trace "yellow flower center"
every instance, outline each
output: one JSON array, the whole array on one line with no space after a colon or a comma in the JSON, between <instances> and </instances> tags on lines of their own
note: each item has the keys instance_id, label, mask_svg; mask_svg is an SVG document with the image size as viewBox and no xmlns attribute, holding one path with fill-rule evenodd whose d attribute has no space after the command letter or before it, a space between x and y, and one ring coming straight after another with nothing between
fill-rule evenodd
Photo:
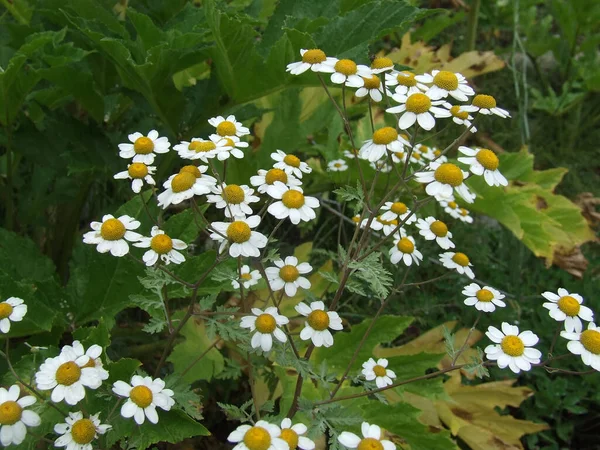
<instances>
[{"instance_id":1,"label":"yellow flower center","mask_svg":"<svg viewBox=\"0 0 600 450\"><path fill-rule=\"evenodd\" d=\"M433 80L433 84L445 90L449 91L453 91L457 89L459 82L457 77L454 73L447 71L439 71L435 76Z\"/></svg>"},{"instance_id":2,"label":"yellow flower center","mask_svg":"<svg viewBox=\"0 0 600 450\"><path fill-rule=\"evenodd\" d=\"M276 326L276 322L275 318L271 315L266 313L258 316L255 323L256 328L260 333L264 333L266 334L271 333L275 330Z\"/></svg>"},{"instance_id":3,"label":"yellow flower center","mask_svg":"<svg viewBox=\"0 0 600 450\"><path fill-rule=\"evenodd\" d=\"M333 166L337 168L338 168L342 167L342 163L336 162L338 163L334 163Z\"/></svg>"},{"instance_id":4,"label":"yellow flower center","mask_svg":"<svg viewBox=\"0 0 600 450\"><path fill-rule=\"evenodd\" d=\"M482 149L475 155L476 159L485 169L493 171L497 169L499 165L499 160L495 153L488 149Z\"/></svg>"},{"instance_id":5,"label":"yellow flower center","mask_svg":"<svg viewBox=\"0 0 600 450\"><path fill-rule=\"evenodd\" d=\"M456 252L452 257L452 261L461 266L465 267L469 265L470 261L467 255L465 254L460 252Z\"/></svg>"},{"instance_id":6,"label":"yellow flower center","mask_svg":"<svg viewBox=\"0 0 600 450\"><path fill-rule=\"evenodd\" d=\"M322 50L318 49L311 49L306 51L302 57L302 61L305 63L314 64L320 63L326 60L326 55Z\"/></svg>"},{"instance_id":7,"label":"yellow flower center","mask_svg":"<svg viewBox=\"0 0 600 450\"><path fill-rule=\"evenodd\" d=\"M373 371L377 377L382 377L386 376L386 368L380 365L376 365L373 367Z\"/></svg>"},{"instance_id":8,"label":"yellow flower center","mask_svg":"<svg viewBox=\"0 0 600 450\"><path fill-rule=\"evenodd\" d=\"M381 82L378 76L374 75L370 76L372 77L362 77L364 81L364 87L367 89L379 89Z\"/></svg>"},{"instance_id":9,"label":"yellow flower center","mask_svg":"<svg viewBox=\"0 0 600 450\"><path fill-rule=\"evenodd\" d=\"M0 320L3 319L7 318L11 315L13 311L13 307L9 304L5 302L1 302L3 303L0 303Z\"/></svg>"},{"instance_id":10,"label":"yellow flower center","mask_svg":"<svg viewBox=\"0 0 600 450\"><path fill-rule=\"evenodd\" d=\"M299 158L294 155L289 154L291 155L286 155L283 160L283 162L289 166L297 168L300 167L301 162Z\"/></svg>"},{"instance_id":11,"label":"yellow flower center","mask_svg":"<svg viewBox=\"0 0 600 450\"><path fill-rule=\"evenodd\" d=\"M289 447L289 450L296 450L298 445L299 437L297 433L293 430L290 428L286 428L281 430L281 433L280 438L287 442Z\"/></svg>"},{"instance_id":12,"label":"yellow flower center","mask_svg":"<svg viewBox=\"0 0 600 450\"><path fill-rule=\"evenodd\" d=\"M467 216L469 214L468 210L464 209L465 208L460 208L460 214L463 216Z\"/></svg>"},{"instance_id":13,"label":"yellow flower center","mask_svg":"<svg viewBox=\"0 0 600 450\"><path fill-rule=\"evenodd\" d=\"M102 223L100 231L101 236L104 240L113 241L118 240L123 238L126 232L126 229L122 222L115 218L111 218Z\"/></svg>"},{"instance_id":14,"label":"yellow flower center","mask_svg":"<svg viewBox=\"0 0 600 450\"><path fill-rule=\"evenodd\" d=\"M409 254L410 254L414 252L414 244L408 238L404 237L398 241L397 245L398 251L399 249L402 253Z\"/></svg>"},{"instance_id":15,"label":"yellow flower center","mask_svg":"<svg viewBox=\"0 0 600 450\"><path fill-rule=\"evenodd\" d=\"M243 273L245 274L241 274L240 277L241 279L247 281L252 279L252 277L250 273Z\"/></svg>"},{"instance_id":16,"label":"yellow flower center","mask_svg":"<svg viewBox=\"0 0 600 450\"><path fill-rule=\"evenodd\" d=\"M462 172L460 168L454 164L450 163L443 163L435 170L434 175L435 180L443 184L447 184L453 187L460 186L463 182L464 177Z\"/></svg>"},{"instance_id":17,"label":"yellow flower center","mask_svg":"<svg viewBox=\"0 0 600 450\"><path fill-rule=\"evenodd\" d=\"M405 156L405 153L403 152L395 152L394 154L398 159L403 160Z\"/></svg>"},{"instance_id":18,"label":"yellow flower center","mask_svg":"<svg viewBox=\"0 0 600 450\"><path fill-rule=\"evenodd\" d=\"M363 438L358 445L357 450L384 450L384 448L380 441L376 439L372 438Z\"/></svg>"},{"instance_id":19,"label":"yellow flower center","mask_svg":"<svg viewBox=\"0 0 600 450\"><path fill-rule=\"evenodd\" d=\"M141 408L146 408L152 403L153 399L153 394L151 390L146 386L142 385L134 386L130 392L129 396L132 402Z\"/></svg>"},{"instance_id":20,"label":"yellow flower center","mask_svg":"<svg viewBox=\"0 0 600 450\"><path fill-rule=\"evenodd\" d=\"M261 427L256 426L249 429L245 434L243 440L244 443L249 450L266 450L270 448L271 444L271 437L268 431ZM306 51L305 55L308 53Z\"/></svg>"},{"instance_id":21,"label":"yellow flower center","mask_svg":"<svg viewBox=\"0 0 600 450\"><path fill-rule=\"evenodd\" d=\"M580 339L581 344L583 345L585 349L592 353L596 355L600 354L600 332L593 330L588 329L582 332Z\"/></svg>"},{"instance_id":22,"label":"yellow flower center","mask_svg":"<svg viewBox=\"0 0 600 450\"><path fill-rule=\"evenodd\" d=\"M508 336L504 337L500 345L504 353L510 356L517 357L523 355L525 346L522 340L518 337L513 335Z\"/></svg>"},{"instance_id":23,"label":"yellow flower center","mask_svg":"<svg viewBox=\"0 0 600 450\"><path fill-rule=\"evenodd\" d=\"M135 140L134 147L134 152L137 154L147 154L151 153L154 149L154 143L150 138L146 137L141 137Z\"/></svg>"},{"instance_id":24,"label":"yellow flower center","mask_svg":"<svg viewBox=\"0 0 600 450\"><path fill-rule=\"evenodd\" d=\"M286 282L293 282L297 280L300 275L298 270L295 266L291 265L284 265L279 271L279 275L282 280Z\"/></svg>"},{"instance_id":25,"label":"yellow flower center","mask_svg":"<svg viewBox=\"0 0 600 450\"><path fill-rule=\"evenodd\" d=\"M330 321L328 314L322 310L315 310L310 313L307 318L308 323L310 327L314 330L318 331L322 331L328 328Z\"/></svg>"},{"instance_id":26,"label":"yellow flower center","mask_svg":"<svg viewBox=\"0 0 600 450\"><path fill-rule=\"evenodd\" d=\"M242 221L233 221L228 227L226 233L228 240L235 243L240 243L247 242L250 238L251 234L251 230L248 224Z\"/></svg>"},{"instance_id":27,"label":"yellow flower center","mask_svg":"<svg viewBox=\"0 0 600 450\"><path fill-rule=\"evenodd\" d=\"M236 134L236 127L234 123L229 121L224 121L220 123L219 123L216 128L217 133L221 136L231 136Z\"/></svg>"},{"instance_id":28,"label":"yellow flower center","mask_svg":"<svg viewBox=\"0 0 600 450\"><path fill-rule=\"evenodd\" d=\"M416 86L417 82L415 78L415 74L412 73L407 71L403 71L399 73L398 74L396 78L399 84L400 85L408 87L412 87Z\"/></svg>"},{"instance_id":29,"label":"yellow flower center","mask_svg":"<svg viewBox=\"0 0 600 450\"><path fill-rule=\"evenodd\" d=\"M452 201L448 203L448 205L451 209L455 209L459 206L458 205L456 202Z\"/></svg>"},{"instance_id":30,"label":"yellow flower center","mask_svg":"<svg viewBox=\"0 0 600 450\"><path fill-rule=\"evenodd\" d=\"M448 228L446 224L441 221L437 220L430 224L430 231L432 231L436 237L444 237L446 236L448 232Z\"/></svg>"},{"instance_id":31,"label":"yellow flower center","mask_svg":"<svg viewBox=\"0 0 600 450\"><path fill-rule=\"evenodd\" d=\"M296 209L300 208L304 205L305 201L304 196L301 192L294 190L287 190L282 196L282 201L284 205L288 208L292 209Z\"/></svg>"},{"instance_id":32,"label":"yellow flower center","mask_svg":"<svg viewBox=\"0 0 600 450\"><path fill-rule=\"evenodd\" d=\"M442 155L442 152L439 150L437 149L433 151L434 155L436 158Z\"/></svg>"},{"instance_id":33,"label":"yellow flower center","mask_svg":"<svg viewBox=\"0 0 600 450\"><path fill-rule=\"evenodd\" d=\"M381 69L394 66L393 65L393 61L389 58L385 57L380 57L374 59L371 64L371 68L374 69Z\"/></svg>"},{"instance_id":34,"label":"yellow flower center","mask_svg":"<svg viewBox=\"0 0 600 450\"><path fill-rule=\"evenodd\" d=\"M84 368L92 368L96 367L96 364L94 359L90 357L88 361L85 365L82 366L82 370Z\"/></svg>"},{"instance_id":35,"label":"yellow flower center","mask_svg":"<svg viewBox=\"0 0 600 450\"><path fill-rule=\"evenodd\" d=\"M387 145L389 144L398 138L398 133L394 128L390 127L384 127L377 130L373 133L373 143L379 145Z\"/></svg>"},{"instance_id":36,"label":"yellow flower center","mask_svg":"<svg viewBox=\"0 0 600 450\"><path fill-rule=\"evenodd\" d=\"M376 220L382 224L385 225L398 225L398 221L395 219L389 220L385 220L380 216L378 216Z\"/></svg>"},{"instance_id":37,"label":"yellow flower center","mask_svg":"<svg viewBox=\"0 0 600 450\"><path fill-rule=\"evenodd\" d=\"M188 173L192 174L195 178L199 178L203 175L202 174L198 168L199 167L197 167L193 165L186 165L180 169L179 173Z\"/></svg>"},{"instance_id":38,"label":"yellow flower center","mask_svg":"<svg viewBox=\"0 0 600 450\"><path fill-rule=\"evenodd\" d=\"M341 59L334 65L335 71L347 76L351 75L356 74L357 70L357 64L351 60L347 59Z\"/></svg>"},{"instance_id":39,"label":"yellow flower center","mask_svg":"<svg viewBox=\"0 0 600 450\"><path fill-rule=\"evenodd\" d=\"M407 213L408 209L406 205L402 202L394 202L391 207L391 211L396 214L401 215Z\"/></svg>"},{"instance_id":40,"label":"yellow flower center","mask_svg":"<svg viewBox=\"0 0 600 450\"><path fill-rule=\"evenodd\" d=\"M224 200L228 203L233 204L239 204L243 202L245 198L244 190L239 186L234 184L230 184L223 189L222 196Z\"/></svg>"},{"instance_id":41,"label":"yellow flower center","mask_svg":"<svg viewBox=\"0 0 600 450\"><path fill-rule=\"evenodd\" d=\"M576 299L571 296L563 296L558 300L557 304L560 310L566 314L567 316L574 317L578 315L580 310L580 304Z\"/></svg>"},{"instance_id":42,"label":"yellow flower center","mask_svg":"<svg viewBox=\"0 0 600 450\"><path fill-rule=\"evenodd\" d=\"M489 95L480 94L478 95L477 95L473 98L472 105L481 108L488 109L495 108L496 106L496 101L494 97Z\"/></svg>"},{"instance_id":43,"label":"yellow flower center","mask_svg":"<svg viewBox=\"0 0 600 450\"><path fill-rule=\"evenodd\" d=\"M416 159L416 160L420 160L421 159L421 155L418 151L414 151L412 155L412 157Z\"/></svg>"},{"instance_id":44,"label":"yellow flower center","mask_svg":"<svg viewBox=\"0 0 600 450\"><path fill-rule=\"evenodd\" d=\"M283 170L274 168L275 169L271 169L266 173L265 178L265 182L270 185L272 185L277 181L279 181L285 184L288 180L287 174Z\"/></svg>"},{"instance_id":45,"label":"yellow flower center","mask_svg":"<svg viewBox=\"0 0 600 450\"><path fill-rule=\"evenodd\" d=\"M96 434L96 428L91 420L87 419L81 419L74 423L71 430L71 434L73 439L77 444L84 445L90 443L94 438Z\"/></svg>"},{"instance_id":46,"label":"yellow flower center","mask_svg":"<svg viewBox=\"0 0 600 450\"><path fill-rule=\"evenodd\" d=\"M418 114L424 113L428 111L431 107L431 102L430 98L426 95L421 93L416 93L409 96L406 102L406 110L413 113Z\"/></svg>"},{"instance_id":47,"label":"yellow flower center","mask_svg":"<svg viewBox=\"0 0 600 450\"><path fill-rule=\"evenodd\" d=\"M12 425L16 423L21 419L22 411L22 407L15 401L6 401L0 405L0 425Z\"/></svg>"},{"instance_id":48,"label":"yellow flower center","mask_svg":"<svg viewBox=\"0 0 600 450\"><path fill-rule=\"evenodd\" d=\"M450 111L452 115L453 116L463 120L467 119L469 114L465 111L460 111L460 107L459 105L455 105L451 107Z\"/></svg>"},{"instance_id":49,"label":"yellow flower center","mask_svg":"<svg viewBox=\"0 0 600 450\"><path fill-rule=\"evenodd\" d=\"M60 365L56 372L55 376L56 380L59 385L70 386L79 380L81 376L81 369L74 361L70 361Z\"/></svg>"},{"instance_id":50,"label":"yellow flower center","mask_svg":"<svg viewBox=\"0 0 600 450\"><path fill-rule=\"evenodd\" d=\"M128 173L131 178L136 179L141 179L148 175L148 168L145 164L141 163L134 163L128 166Z\"/></svg>"},{"instance_id":51,"label":"yellow flower center","mask_svg":"<svg viewBox=\"0 0 600 450\"><path fill-rule=\"evenodd\" d=\"M172 179L171 184L171 188L173 192L177 193L185 191L189 189L194 185L196 181L196 177L192 174L188 172L181 172Z\"/></svg>"},{"instance_id":52,"label":"yellow flower center","mask_svg":"<svg viewBox=\"0 0 600 450\"><path fill-rule=\"evenodd\" d=\"M355 223L358 224L360 221L360 216L358 215L354 216L353 216L351 220Z\"/></svg>"},{"instance_id":53,"label":"yellow flower center","mask_svg":"<svg viewBox=\"0 0 600 450\"><path fill-rule=\"evenodd\" d=\"M158 234L152 238L150 244L151 249L155 251L156 253L161 254L166 254L170 252L173 248L173 244L172 240L168 235L164 234Z\"/></svg>"},{"instance_id":54,"label":"yellow flower center","mask_svg":"<svg viewBox=\"0 0 600 450\"><path fill-rule=\"evenodd\" d=\"M215 149L216 148L216 144L211 141L193 141L188 145L188 149L196 152L197 153L204 152L208 152Z\"/></svg>"},{"instance_id":55,"label":"yellow flower center","mask_svg":"<svg viewBox=\"0 0 600 450\"><path fill-rule=\"evenodd\" d=\"M481 289L476 292L476 298L481 302L490 302L493 300L494 296L492 292L490 290L486 289Z\"/></svg>"}]
</instances>

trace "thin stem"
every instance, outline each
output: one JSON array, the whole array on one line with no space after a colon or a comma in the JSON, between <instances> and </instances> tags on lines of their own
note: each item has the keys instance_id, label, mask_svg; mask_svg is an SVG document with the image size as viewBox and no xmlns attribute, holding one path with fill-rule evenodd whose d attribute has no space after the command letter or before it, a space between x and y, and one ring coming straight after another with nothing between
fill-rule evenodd
<instances>
[{"instance_id":1,"label":"thin stem","mask_svg":"<svg viewBox=\"0 0 600 450\"><path fill-rule=\"evenodd\" d=\"M254 372L253 374L254 369L250 361L250 354L248 351L247 358L249 368L248 372L249 380L254 407L257 420L260 420L260 412L258 403L258 399L255 390L255 385Z\"/></svg>"},{"instance_id":2,"label":"thin stem","mask_svg":"<svg viewBox=\"0 0 600 450\"><path fill-rule=\"evenodd\" d=\"M179 374L179 378L180 378L184 377L187 372L193 368L195 364L196 364L214 348L223 339L219 338L218 338L204 351L196 358Z\"/></svg>"},{"instance_id":3,"label":"thin stem","mask_svg":"<svg viewBox=\"0 0 600 450\"><path fill-rule=\"evenodd\" d=\"M468 344L469 339L471 335L476 328L477 325L479 321L482 316L482 312L480 310L472 327L471 328L468 333L463 344L459 350L456 354L452 361L451 366L454 366L461 355L467 346Z\"/></svg>"},{"instance_id":4,"label":"thin stem","mask_svg":"<svg viewBox=\"0 0 600 450\"><path fill-rule=\"evenodd\" d=\"M556 345L557 339L560 333L564 328L562 323L559 323L553 337L553 339L549 350L548 353L549 356L552 356L555 345Z\"/></svg>"},{"instance_id":5,"label":"thin stem","mask_svg":"<svg viewBox=\"0 0 600 450\"><path fill-rule=\"evenodd\" d=\"M375 130L374 127L374 123L372 111L372 101L370 97L369 98L368 102L368 106L370 122L372 132L373 134Z\"/></svg>"},{"instance_id":6,"label":"thin stem","mask_svg":"<svg viewBox=\"0 0 600 450\"><path fill-rule=\"evenodd\" d=\"M143 205L145 211L150 220L158 227L160 228L160 225L156 219L150 212L147 204L144 198L142 191L139 192L140 199Z\"/></svg>"},{"instance_id":7,"label":"thin stem","mask_svg":"<svg viewBox=\"0 0 600 450\"><path fill-rule=\"evenodd\" d=\"M6 198L7 202L6 204L5 225L6 229L12 230L14 226L14 203L13 182L12 139L12 123L9 122L8 108L7 107L6 118L6 134L7 138L6 149L6 170L7 174L6 181L7 184L6 189Z\"/></svg>"}]
</instances>

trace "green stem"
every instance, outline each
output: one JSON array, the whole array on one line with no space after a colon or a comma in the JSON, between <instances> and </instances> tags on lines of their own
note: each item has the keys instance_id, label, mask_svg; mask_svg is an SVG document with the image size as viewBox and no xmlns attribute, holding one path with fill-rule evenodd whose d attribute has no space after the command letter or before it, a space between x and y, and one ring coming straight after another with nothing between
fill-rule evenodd
<instances>
[{"instance_id":1,"label":"green stem","mask_svg":"<svg viewBox=\"0 0 600 450\"><path fill-rule=\"evenodd\" d=\"M468 17L467 42L467 50L471 51L475 49L475 45L477 34L478 23L478 19L481 2L481 0L473 0L470 8Z\"/></svg>"}]
</instances>

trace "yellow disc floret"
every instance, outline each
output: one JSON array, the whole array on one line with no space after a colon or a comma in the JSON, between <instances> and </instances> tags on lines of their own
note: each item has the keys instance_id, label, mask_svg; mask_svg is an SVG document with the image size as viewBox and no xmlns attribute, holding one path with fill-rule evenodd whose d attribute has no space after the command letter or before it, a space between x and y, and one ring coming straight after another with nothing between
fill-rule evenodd
<instances>
[{"instance_id":1,"label":"yellow disc floret","mask_svg":"<svg viewBox=\"0 0 600 450\"><path fill-rule=\"evenodd\" d=\"M452 201L448 203L448 205L451 209L455 209L458 208L458 204L456 202Z\"/></svg>"},{"instance_id":2,"label":"yellow disc floret","mask_svg":"<svg viewBox=\"0 0 600 450\"><path fill-rule=\"evenodd\" d=\"M440 237L445 237L448 232L448 228L447 226L444 222L437 220L433 222L432 222L430 226L430 231L434 233L435 236Z\"/></svg>"},{"instance_id":3,"label":"yellow disc floret","mask_svg":"<svg viewBox=\"0 0 600 450\"><path fill-rule=\"evenodd\" d=\"M130 392L129 396L132 402L141 408L146 408L152 403L153 399L153 394L151 390L146 386L142 385L134 386Z\"/></svg>"},{"instance_id":4,"label":"yellow disc floret","mask_svg":"<svg viewBox=\"0 0 600 450\"><path fill-rule=\"evenodd\" d=\"M351 60L347 59L342 59L337 61L334 67L335 71L342 74L347 76L351 75L356 74L357 70L357 66L355 62Z\"/></svg>"},{"instance_id":5,"label":"yellow disc floret","mask_svg":"<svg viewBox=\"0 0 600 450\"><path fill-rule=\"evenodd\" d=\"M284 170L273 168L268 171L265 176L265 182L270 185L272 185L277 181L284 183L284 184L288 182L288 177Z\"/></svg>"},{"instance_id":6,"label":"yellow disc floret","mask_svg":"<svg viewBox=\"0 0 600 450\"><path fill-rule=\"evenodd\" d=\"M374 75L370 76L372 77L362 77L364 81L364 87L367 89L379 89L381 82L378 76Z\"/></svg>"},{"instance_id":7,"label":"yellow disc floret","mask_svg":"<svg viewBox=\"0 0 600 450\"><path fill-rule=\"evenodd\" d=\"M83 445L88 444L95 438L96 434L96 428L91 420L87 419L81 419L73 424L71 431L72 439L78 444Z\"/></svg>"},{"instance_id":8,"label":"yellow disc floret","mask_svg":"<svg viewBox=\"0 0 600 450\"><path fill-rule=\"evenodd\" d=\"M150 244L151 249L155 251L156 253L161 254L167 254L172 250L173 246L173 242L171 238L165 234L158 234L152 238Z\"/></svg>"},{"instance_id":9,"label":"yellow disc floret","mask_svg":"<svg viewBox=\"0 0 600 450\"><path fill-rule=\"evenodd\" d=\"M416 86L417 82L415 78L415 74L411 72L407 71L401 71L396 77L399 85L405 86L408 87L412 87Z\"/></svg>"},{"instance_id":10,"label":"yellow disc floret","mask_svg":"<svg viewBox=\"0 0 600 450\"><path fill-rule=\"evenodd\" d=\"M323 62L327 59L326 54L322 50L318 49L310 49L305 52L302 56L302 60L304 63L315 64Z\"/></svg>"},{"instance_id":11,"label":"yellow disc floret","mask_svg":"<svg viewBox=\"0 0 600 450\"><path fill-rule=\"evenodd\" d=\"M172 179L171 184L171 188L173 192L177 193L185 191L190 189L194 185L196 181L196 177L192 174L188 172L181 172Z\"/></svg>"},{"instance_id":12,"label":"yellow disc floret","mask_svg":"<svg viewBox=\"0 0 600 450\"><path fill-rule=\"evenodd\" d=\"M5 403L0 404L0 425L12 425L16 423L21 419L22 413L22 407L15 401L9 401L11 400L3 402Z\"/></svg>"},{"instance_id":13,"label":"yellow disc floret","mask_svg":"<svg viewBox=\"0 0 600 450\"><path fill-rule=\"evenodd\" d=\"M491 109L496 107L496 101L494 97L489 95L480 94L478 95L477 95L473 98L472 105L480 108L487 109Z\"/></svg>"},{"instance_id":14,"label":"yellow disc floret","mask_svg":"<svg viewBox=\"0 0 600 450\"><path fill-rule=\"evenodd\" d=\"M217 133L221 136L232 136L236 134L236 127L234 123L230 121L223 121L217 125L216 129Z\"/></svg>"},{"instance_id":15,"label":"yellow disc floret","mask_svg":"<svg viewBox=\"0 0 600 450\"><path fill-rule=\"evenodd\" d=\"M194 165L186 165L180 169L179 173L188 173L192 174L195 178L199 178L203 175L202 174L198 168Z\"/></svg>"},{"instance_id":16,"label":"yellow disc floret","mask_svg":"<svg viewBox=\"0 0 600 450\"><path fill-rule=\"evenodd\" d=\"M154 143L150 138L146 137L140 137L133 143L134 149L135 154L147 154L151 153L154 149Z\"/></svg>"},{"instance_id":17,"label":"yellow disc floret","mask_svg":"<svg viewBox=\"0 0 600 450\"><path fill-rule=\"evenodd\" d=\"M13 307L9 304L5 302L1 302L3 303L0 303L0 320L3 319L7 318L11 315L13 311Z\"/></svg>"},{"instance_id":18,"label":"yellow disc floret","mask_svg":"<svg viewBox=\"0 0 600 450\"><path fill-rule=\"evenodd\" d=\"M452 261L461 266L466 267L470 264L470 260L466 254L460 252L456 252L452 257Z\"/></svg>"},{"instance_id":19,"label":"yellow disc floret","mask_svg":"<svg viewBox=\"0 0 600 450\"><path fill-rule=\"evenodd\" d=\"M286 282L293 282L299 278L300 274L298 270L295 266L291 265L284 265L279 271L279 275L282 280Z\"/></svg>"},{"instance_id":20,"label":"yellow disc floret","mask_svg":"<svg viewBox=\"0 0 600 450\"><path fill-rule=\"evenodd\" d=\"M386 68L391 67L393 66L393 62L390 58L384 57L380 57L374 59L371 64L371 68L374 69L382 69Z\"/></svg>"},{"instance_id":21,"label":"yellow disc floret","mask_svg":"<svg viewBox=\"0 0 600 450\"><path fill-rule=\"evenodd\" d=\"M558 300L557 304L560 310L566 314L567 316L574 317L578 315L580 310L580 303L576 299L571 296L563 296Z\"/></svg>"},{"instance_id":22,"label":"yellow disc floret","mask_svg":"<svg viewBox=\"0 0 600 450\"><path fill-rule=\"evenodd\" d=\"M398 139L398 133L394 128L390 127L384 127L377 130L373 133L373 143L379 145L387 145L394 141Z\"/></svg>"},{"instance_id":23,"label":"yellow disc floret","mask_svg":"<svg viewBox=\"0 0 600 450\"><path fill-rule=\"evenodd\" d=\"M447 71L440 71L434 76L433 83L437 86L447 91L453 91L457 89L459 82L457 77L454 73Z\"/></svg>"},{"instance_id":24,"label":"yellow disc floret","mask_svg":"<svg viewBox=\"0 0 600 450\"><path fill-rule=\"evenodd\" d=\"M59 385L70 386L75 383L80 379L81 375L81 369L76 363L72 361L68 361L68 362L61 364L58 368L55 375L56 380Z\"/></svg>"},{"instance_id":25,"label":"yellow disc floret","mask_svg":"<svg viewBox=\"0 0 600 450\"><path fill-rule=\"evenodd\" d=\"M398 241L397 246L398 250L406 254L410 254L414 252L414 245L412 241L405 237L403 237Z\"/></svg>"},{"instance_id":26,"label":"yellow disc floret","mask_svg":"<svg viewBox=\"0 0 600 450\"><path fill-rule=\"evenodd\" d=\"M406 205L402 202L396 202L394 203L393 203L390 209L393 213L400 215L407 213L408 209Z\"/></svg>"},{"instance_id":27,"label":"yellow disc floret","mask_svg":"<svg viewBox=\"0 0 600 450\"><path fill-rule=\"evenodd\" d=\"M265 334L271 333L275 330L276 326L276 321L274 317L270 314L263 313L259 315L256 320L255 325L258 332Z\"/></svg>"},{"instance_id":28,"label":"yellow disc floret","mask_svg":"<svg viewBox=\"0 0 600 450\"><path fill-rule=\"evenodd\" d=\"M584 348L590 352L595 355L600 355L600 332L593 330L588 329L588 330L583 331L580 337L580 341Z\"/></svg>"},{"instance_id":29,"label":"yellow disc floret","mask_svg":"<svg viewBox=\"0 0 600 450\"><path fill-rule=\"evenodd\" d=\"M464 177L462 171L459 167L454 164L450 163L443 163L435 170L434 175L435 180L443 184L447 184L453 187L459 186L463 183Z\"/></svg>"},{"instance_id":30,"label":"yellow disc floret","mask_svg":"<svg viewBox=\"0 0 600 450\"><path fill-rule=\"evenodd\" d=\"M245 281L248 281L252 279L252 277L250 273L244 273L240 275L240 278Z\"/></svg>"},{"instance_id":31,"label":"yellow disc floret","mask_svg":"<svg viewBox=\"0 0 600 450\"><path fill-rule=\"evenodd\" d=\"M330 321L328 314L322 310L314 310L308 315L307 319L308 323L312 329L318 331L322 331L328 328Z\"/></svg>"},{"instance_id":32,"label":"yellow disc floret","mask_svg":"<svg viewBox=\"0 0 600 450\"><path fill-rule=\"evenodd\" d=\"M495 153L488 149L481 149L475 156L476 159L485 169L493 171L497 169L499 165L499 160Z\"/></svg>"},{"instance_id":33,"label":"yellow disc floret","mask_svg":"<svg viewBox=\"0 0 600 450\"><path fill-rule=\"evenodd\" d=\"M517 357L523 355L525 347L523 342L518 336L510 335L503 338L500 345L504 353L510 356Z\"/></svg>"},{"instance_id":34,"label":"yellow disc floret","mask_svg":"<svg viewBox=\"0 0 600 450\"><path fill-rule=\"evenodd\" d=\"M239 185L231 184L224 188L222 193L222 197L227 203L232 204L240 204L244 201L245 197L244 191Z\"/></svg>"},{"instance_id":35,"label":"yellow disc floret","mask_svg":"<svg viewBox=\"0 0 600 450\"><path fill-rule=\"evenodd\" d=\"M104 240L113 241L118 240L123 238L126 232L126 229L123 223L119 220L114 218L110 218L103 222L101 226L100 232L101 236Z\"/></svg>"},{"instance_id":36,"label":"yellow disc floret","mask_svg":"<svg viewBox=\"0 0 600 450\"><path fill-rule=\"evenodd\" d=\"M148 168L145 164L141 163L132 163L128 168L128 174L131 178L136 179L141 179L147 176L148 174Z\"/></svg>"},{"instance_id":37,"label":"yellow disc floret","mask_svg":"<svg viewBox=\"0 0 600 450\"><path fill-rule=\"evenodd\" d=\"M284 440L288 445L290 450L294 450L297 449L299 438L298 434L293 430L290 428L285 428L280 431L282 432L281 433L280 438Z\"/></svg>"},{"instance_id":38,"label":"yellow disc floret","mask_svg":"<svg viewBox=\"0 0 600 450\"><path fill-rule=\"evenodd\" d=\"M282 202L287 208L292 209L299 209L304 205L305 201L304 195L300 192L295 190L287 190L282 196Z\"/></svg>"},{"instance_id":39,"label":"yellow disc floret","mask_svg":"<svg viewBox=\"0 0 600 450\"><path fill-rule=\"evenodd\" d=\"M247 242L251 236L251 230L248 224L243 221L233 221L228 227L226 233L227 237L230 242L239 243Z\"/></svg>"},{"instance_id":40,"label":"yellow disc floret","mask_svg":"<svg viewBox=\"0 0 600 450\"><path fill-rule=\"evenodd\" d=\"M214 142L210 141L193 141L188 145L188 149L196 152L197 153L202 153L211 151L215 149L216 149L216 144Z\"/></svg>"},{"instance_id":41,"label":"yellow disc floret","mask_svg":"<svg viewBox=\"0 0 600 450\"><path fill-rule=\"evenodd\" d=\"M408 112L412 112L416 114L421 114L427 112L431 107L431 102L430 98L426 95L421 93L416 93L409 96L406 102L406 109Z\"/></svg>"},{"instance_id":42,"label":"yellow disc floret","mask_svg":"<svg viewBox=\"0 0 600 450\"><path fill-rule=\"evenodd\" d=\"M380 365L376 365L373 367L373 371L377 377L382 377L386 376L386 368Z\"/></svg>"},{"instance_id":43,"label":"yellow disc floret","mask_svg":"<svg viewBox=\"0 0 600 450\"><path fill-rule=\"evenodd\" d=\"M494 296L492 292L490 290L486 289L481 289L476 292L476 298L481 302L490 302L493 300Z\"/></svg>"},{"instance_id":44,"label":"yellow disc floret","mask_svg":"<svg viewBox=\"0 0 600 450\"><path fill-rule=\"evenodd\" d=\"M251 428L246 432L244 436L243 441L246 447L250 450L268 450L271 446L271 436L267 430L261 427L256 426Z\"/></svg>"},{"instance_id":45,"label":"yellow disc floret","mask_svg":"<svg viewBox=\"0 0 600 450\"><path fill-rule=\"evenodd\" d=\"M301 163L300 159L294 155L289 154L284 157L283 162L289 166L296 168L299 168Z\"/></svg>"},{"instance_id":46,"label":"yellow disc floret","mask_svg":"<svg viewBox=\"0 0 600 450\"><path fill-rule=\"evenodd\" d=\"M468 112L459 110L461 109L459 105L455 105L451 107L450 112L453 116L458 118L462 120L464 120L468 119Z\"/></svg>"},{"instance_id":47,"label":"yellow disc floret","mask_svg":"<svg viewBox=\"0 0 600 450\"><path fill-rule=\"evenodd\" d=\"M360 441L358 445L357 450L384 450L383 444L378 440L373 438L365 438Z\"/></svg>"}]
</instances>

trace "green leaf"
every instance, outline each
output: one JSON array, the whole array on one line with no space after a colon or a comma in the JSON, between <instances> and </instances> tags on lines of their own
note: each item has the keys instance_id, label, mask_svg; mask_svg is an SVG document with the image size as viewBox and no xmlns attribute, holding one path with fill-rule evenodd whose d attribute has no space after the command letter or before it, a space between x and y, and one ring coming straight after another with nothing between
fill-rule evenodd
<instances>
[{"instance_id":1,"label":"green leaf","mask_svg":"<svg viewBox=\"0 0 600 450\"><path fill-rule=\"evenodd\" d=\"M393 283L393 278L390 272L385 269L381 261L381 254L378 252L373 252L361 261L351 261L348 266L355 271L352 276L361 280L368 284L375 295L383 300L388 295Z\"/></svg>"},{"instance_id":2,"label":"green leaf","mask_svg":"<svg viewBox=\"0 0 600 450\"><path fill-rule=\"evenodd\" d=\"M173 238L179 239L188 244L193 243L203 228L206 228L206 224L202 220L197 217L195 212L191 209L187 209L170 217L165 223L163 227L166 234ZM203 213L208 209L208 205L198 206Z\"/></svg>"},{"instance_id":3,"label":"green leaf","mask_svg":"<svg viewBox=\"0 0 600 450\"><path fill-rule=\"evenodd\" d=\"M80 327L73 332L73 338L80 341L86 348L92 345L97 344L105 349L109 346L111 341L110 336L110 330L103 319L100 319L98 326L88 327Z\"/></svg>"}]
</instances>

